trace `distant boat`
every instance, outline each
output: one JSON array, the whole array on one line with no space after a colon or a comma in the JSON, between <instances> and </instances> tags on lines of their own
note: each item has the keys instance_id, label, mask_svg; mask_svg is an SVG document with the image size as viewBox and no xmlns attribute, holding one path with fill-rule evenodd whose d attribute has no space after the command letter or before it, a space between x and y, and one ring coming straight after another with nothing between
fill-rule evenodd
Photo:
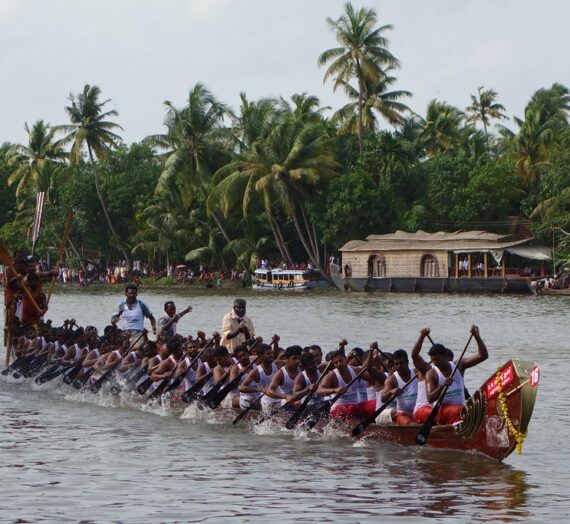
<instances>
[{"instance_id":1,"label":"distant boat","mask_svg":"<svg viewBox=\"0 0 570 524\"><path fill-rule=\"evenodd\" d=\"M320 271L312 269L300 270L274 268L276 269L255 269L252 288L259 290L305 290L328 286L328 281L324 279Z\"/></svg>"},{"instance_id":2,"label":"distant boat","mask_svg":"<svg viewBox=\"0 0 570 524\"><path fill-rule=\"evenodd\" d=\"M546 288L539 286L537 281L529 281L529 288L533 294L538 295L543 295L566 296L570 296L570 288L565 288L561 289L557 288Z\"/></svg>"}]
</instances>

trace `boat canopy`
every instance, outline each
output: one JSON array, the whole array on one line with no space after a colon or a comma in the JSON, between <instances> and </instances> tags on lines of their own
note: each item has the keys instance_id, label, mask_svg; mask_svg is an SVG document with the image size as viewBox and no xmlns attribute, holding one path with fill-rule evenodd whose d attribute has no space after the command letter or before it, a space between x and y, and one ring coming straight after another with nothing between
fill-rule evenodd
<instances>
[{"instance_id":1,"label":"boat canopy","mask_svg":"<svg viewBox=\"0 0 570 524\"><path fill-rule=\"evenodd\" d=\"M549 247L541 245L528 245L524 246L514 246L503 250L489 249L461 249L453 250L453 253L457 254L480 253L491 253L496 260L502 258L502 253L506 251L511 254L519 256L523 258L534 260L547 260L551 259L551 251Z\"/></svg>"}]
</instances>

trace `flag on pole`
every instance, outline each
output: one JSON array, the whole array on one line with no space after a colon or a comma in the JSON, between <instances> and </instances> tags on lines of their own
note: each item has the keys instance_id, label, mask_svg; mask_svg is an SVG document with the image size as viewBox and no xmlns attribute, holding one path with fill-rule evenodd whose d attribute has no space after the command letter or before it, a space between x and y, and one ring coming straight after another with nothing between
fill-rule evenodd
<instances>
[{"instance_id":1,"label":"flag on pole","mask_svg":"<svg viewBox=\"0 0 570 524\"><path fill-rule=\"evenodd\" d=\"M36 205L33 224L32 229L32 255L35 250L35 245L39 236L40 229L44 203L45 197L45 192L38 192L36 198Z\"/></svg>"}]
</instances>

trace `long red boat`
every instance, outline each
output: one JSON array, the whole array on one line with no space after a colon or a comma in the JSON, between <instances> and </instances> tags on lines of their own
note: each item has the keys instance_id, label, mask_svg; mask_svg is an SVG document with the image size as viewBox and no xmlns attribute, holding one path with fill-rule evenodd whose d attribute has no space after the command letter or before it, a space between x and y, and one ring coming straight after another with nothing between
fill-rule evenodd
<instances>
[{"instance_id":1,"label":"long red boat","mask_svg":"<svg viewBox=\"0 0 570 524\"><path fill-rule=\"evenodd\" d=\"M441 425L433 427L425 446L436 448L453 449L482 454L499 461L503 460L519 446L520 451L532 414L536 398L540 373L538 366L526 361L514 359L507 362L474 393L463 408L461 421L453 425ZM416 445L416 437L421 425L402 426L394 424L383 425L371 424L361 437L403 445Z\"/></svg>"}]
</instances>

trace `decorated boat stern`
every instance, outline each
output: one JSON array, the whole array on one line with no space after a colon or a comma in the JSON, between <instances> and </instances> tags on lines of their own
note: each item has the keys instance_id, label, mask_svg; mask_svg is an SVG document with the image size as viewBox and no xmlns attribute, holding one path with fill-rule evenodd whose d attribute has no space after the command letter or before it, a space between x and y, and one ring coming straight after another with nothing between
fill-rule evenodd
<instances>
[{"instance_id":1,"label":"decorated boat stern","mask_svg":"<svg viewBox=\"0 0 570 524\"><path fill-rule=\"evenodd\" d=\"M520 454L533 411L540 377L539 367L527 361L513 359L501 366L467 401L462 411L461 421L452 425L434 426L425 445L436 448L453 449L480 453L500 462L516 449ZM370 425L364 437L405 445L416 445L415 438L421 426L414 424L406 426L399 426L395 424L381 425Z\"/></svg>"}]
</instances>

